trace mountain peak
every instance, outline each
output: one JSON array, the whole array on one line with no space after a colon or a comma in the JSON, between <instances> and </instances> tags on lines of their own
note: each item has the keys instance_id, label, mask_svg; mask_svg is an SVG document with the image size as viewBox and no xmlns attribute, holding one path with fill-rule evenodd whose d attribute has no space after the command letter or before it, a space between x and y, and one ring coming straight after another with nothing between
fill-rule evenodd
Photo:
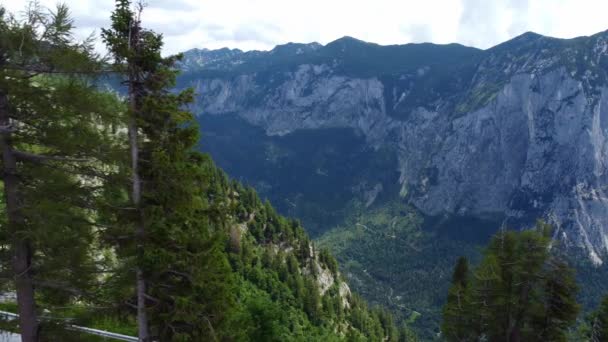
<instances>
[{"instance_id":1,"label":"mountain peak","mask_svg":"<svg viewBox=\"0 0 608 342\"><path fill-rule=\"evenodd\" d=\"M532 31L527 31L512 39L515 39L513 40L530 39L537 39L545 36L542 35Z\"/></svg>"},{"instance_id":2,"label":"mountain peak","mask_svg":"<svg viewBox=\"0 0 608 342\"><path fill-rule=\"evenodd\" d=\"M191 49L183 53L184 57L180 64L184 70L192 70L215 63L219 63L241 54L243 54L243 51L239 49L232 49L226 47L215 50L211 50L206 48L201 49L197 48Z\"/></svg>"},{"instance_id":3,"label":"mountain peak","mask_svg":"<svg viewBox=\"0 0 608 342\"><path fill-rule=\"evenodd\" d=\"M509 40L488 49L485 51L498 52L509 52L513 53L517 52L519 54L528 49L532 49L539 43L551 40L556 40L553 38L544 36L540 34L533 32L529 31L521 34Z\"/></svg>"},{"instance_id":4,"label":"mountain peak","mask_svg":"<svg viewBox=\"0 0 608 342\"><path fill-rule=\"evenodd\" d=\"M299 43L289 42L282 45L278 45L273 48L270 52L271 54L286 55L284 56L293 55L297 55L307 53L318 49L323 46L316 42L309 43L305 44L306 43Z\"/></svg>"},{"instance_id":5,"label":"mountain peak","mask_svg":"<svg viewBox=\"0 0 608 342\"><path fill-rule=\"evenodd\" d=\"M336 41L344 41L361 42L365 42L361 40L353 37L351 36L344 36L335 40Z\"/></svg>"},{"instance_id":6,"label":"mountain peak","mask_svg":"<svg viewBox=\"0 0 608 342\"><path fill-rule=\"evenodd\" d=\"M327 46L338 44L343 45L366 45L373 44L350 36L344 36L342 37L337 39L327 44Z\"/></svg>"}]
</instances>

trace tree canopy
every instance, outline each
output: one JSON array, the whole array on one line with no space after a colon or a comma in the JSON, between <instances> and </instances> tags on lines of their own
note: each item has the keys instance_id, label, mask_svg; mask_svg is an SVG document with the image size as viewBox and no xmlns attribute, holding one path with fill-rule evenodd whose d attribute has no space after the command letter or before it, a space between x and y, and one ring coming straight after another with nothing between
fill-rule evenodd
<instances>
[{"instance_id":1,"label":"tree canopy","mask_svg":"<svg viewBox=\"0 0 608 342\"><path fill-rule=\"evenodd\" d=\"M577 286L574 279L574 272L564 261L551 252L550 226L539 221L534 229L520 232L502 230L493 237L483 254L483 260L470 272L466 260L462 258L457 263L444 312L442 332L448 341L476 341L486 339L493 341L566 341L569 329L575 322L580 307L576 302Z\"/></svg>"}]
</instances>

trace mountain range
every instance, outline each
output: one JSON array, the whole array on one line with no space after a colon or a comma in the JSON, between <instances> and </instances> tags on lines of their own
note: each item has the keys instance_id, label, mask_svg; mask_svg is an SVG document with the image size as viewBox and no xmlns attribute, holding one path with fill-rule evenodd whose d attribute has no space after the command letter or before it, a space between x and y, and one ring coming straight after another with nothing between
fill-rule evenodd
<instances>
[{"instance_id":1,"label":"mountain range","mask_svg":"<svg viewBox=\"0 0 608 342\"><path fill-rule=\"evenodd\" d=\"M208 152L228 174L255 187L261 196L269 198L281 213L300 219L319 243L333 250L354 287L373 302L382 302L414 319L427 307L431 317L443 300L451 266L458 255L476 255L477 247L498 229L531 227L538 218L553 224L554 248L565 251L577 262L596 266L579 272L590 277L603 277L608 247L608 32L571 39L558 39L529 32L494 47L482 50L457 44L440 45L427 43L383 46L347 37L325 44L282 44L269 51L214 50L198 49L185 51L177 88L193 87L197 95L195 109L203 131L201 149ZM595 286L602 281L587 280ZM583 295L593 292L588 286Z\"/></svg>"}]
</instances>

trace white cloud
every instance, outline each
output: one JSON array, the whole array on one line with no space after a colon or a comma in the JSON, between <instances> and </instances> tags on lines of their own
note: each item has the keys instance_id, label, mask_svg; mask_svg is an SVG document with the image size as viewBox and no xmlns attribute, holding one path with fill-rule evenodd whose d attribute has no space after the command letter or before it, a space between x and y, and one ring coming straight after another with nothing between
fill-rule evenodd
<instances>
[{"instance_id":1,"label":"white cloud","mask_svg":"<svg viewBox=\"0 0 608 342\"><path fill-rule=\"evenodd\" d=\"M270 49L275 45L290 42L308 42L317 41L324 44L346 35L381 44L396 44L427 41L438 43L456 42L485 49L527 31L532 31L551 36L566 38L591 34L608 29L605 15L608 11L608 1L602 0L380 0L371 1L351 0L309 0L305 1L273 0L147 0L148 6L144 13L144 25L164 34L167 53L174 53L196 47L217 48L228 46L245 50L256 49ZM82 36L107 25L113 5L112 0L64 0L71 8L79 29L77 33ZM10 11L18 11L24 7L26 0L0 0ZM43 5L53 7L57 0L40 0Z\"/></svg>"}]
</instances>

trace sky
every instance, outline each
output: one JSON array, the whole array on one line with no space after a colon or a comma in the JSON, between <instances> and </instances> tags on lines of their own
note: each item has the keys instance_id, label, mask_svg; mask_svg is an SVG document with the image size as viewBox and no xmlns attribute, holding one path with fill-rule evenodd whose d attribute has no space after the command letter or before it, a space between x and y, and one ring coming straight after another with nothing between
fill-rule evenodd
<instances>
[{"instance_id":1,"label":"sky","mask_svg":"<svg viewBox=\"0 0 608 342\"><path fill-rule=\"evenodd\" d=\"M146 0L147 6L143 14L143 25L163 34L165 38L164 54L171 54L194 48L215 49L225 47L247 50L268 50L279 44L291 42L309 43L314 41L324 44L344 36L351 36L359 39L384 45L423 42L430 42L442 44L454 42L485 49L528 31L561 38L570 38L583 35L590 35L608 29L608 0L366 0L213 0ZM99 35L101 27L108 27L114 0L62 0L70 7L77 26L76 37L83 38L94 32ZM1 4L14 14L22 11L28 0L0 0ZM42 5L51 9L55 7L57 0L39 0Z\"/></svg>"}]
</instances>

